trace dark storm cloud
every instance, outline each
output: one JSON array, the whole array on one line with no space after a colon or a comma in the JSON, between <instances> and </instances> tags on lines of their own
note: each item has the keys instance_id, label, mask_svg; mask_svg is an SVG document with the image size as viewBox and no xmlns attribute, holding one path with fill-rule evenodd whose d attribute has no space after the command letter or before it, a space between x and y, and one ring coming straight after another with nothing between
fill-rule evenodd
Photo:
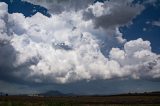
<instances>
[{"instance_id":1,"label":"dark storm cloud","mask_svg":"<svg viewBox=\"0 0 160 106\"><path fill-rule=\"evenodd\" d=\"M1 44L4 42L0 42L0 74L1 72L0 76L0 80L1 80L14 83L20 84L24 84L31 83L30 80L28 83L27 75L30 70L31 69L28 69L29 66L35 64L39 63L38 62L38 59L34 58L31 59L17 67L14 66L16 62L17 58L18 51L17 53L11 44L10 46L10 43L6 44ZM23 76L23 80L22 78Z\"/></svg>"},{"instance_id":2,"label":"dark storm cloud","mask_svg":"<svg viewBox=\"0 0 160 106\"><path fill-rule=\"evenodd\" d=\"M5 67L9 66L7 67L12 67L12 63L16 60L16 54L13 47L11 45L7 44L8 45L4 44L3 45L0 41L1 45L0 43L0 52L1 50L0 55L0 66L7 66Z\"/></svg>"},{"instance_id":3,"label":"dark storm cloud","mask_svg":"<svg viewBox=\"0 0 160 106\"><path fill-rule=\"evenodd\" d=\"M0 74L1 72L0 76L0 80L5 80L3 81L18 83L22 81L22 80L16 77L15 77L13 72L17 71L19 71L15 69L13 65L16 60L16 52L14 48L9 44L4 44L6 45L1 45L0 48Z\"/></svg>"}]
</instances>

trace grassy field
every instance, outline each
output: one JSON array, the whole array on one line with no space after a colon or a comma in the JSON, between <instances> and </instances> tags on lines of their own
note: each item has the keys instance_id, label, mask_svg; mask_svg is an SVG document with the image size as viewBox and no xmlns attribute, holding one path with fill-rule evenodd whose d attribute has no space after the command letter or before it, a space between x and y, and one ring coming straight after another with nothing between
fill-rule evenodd
<instances>
[{"instance_id":1,"label":"grassy field","mask_svg":"<svg viewBox=\"0 0 160 106\"><path fill-rule=\"evenodd\" d=\"M0 106L160 106L160 96L82 96L64 97L37 97L19 96L9 96L7 97L0 97Z\"/></svg>"}]
</instances>

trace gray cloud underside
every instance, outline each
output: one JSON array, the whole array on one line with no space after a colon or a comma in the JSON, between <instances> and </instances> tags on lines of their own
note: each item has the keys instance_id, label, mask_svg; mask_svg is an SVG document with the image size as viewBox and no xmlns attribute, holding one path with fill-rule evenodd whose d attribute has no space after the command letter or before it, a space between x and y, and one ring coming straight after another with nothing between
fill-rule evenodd
<instances>
[{"instance_id":1,"label":"gray cloud underside","mask_svg":"<svg viewBox=\"0 0 160 106\"><path fill-rule=\"evenodd\" d=\"M131 78L138 79L142 78L153 79L160 79L160 60L159 55L152 52L151 49L150 42L140 38L136 40L128 41L122 38L122 33L120 33L119 28L121 26L127 25L131 23L133 18L135 18L144 8L143 6L138 4L132 5L131 1L126 0L124 3L114 0L103 3L96 2L96 4L84 3L88 5L83 7L79 7L75 11L74 6L68 12L69 4L66 5L66 0L58 5L64 5L63 12L53 13L50 18L38 13L31 17L25 17L19 13L9 14L7 11L7 5L4 3L0 3L0 68L1 76L6 76L0 79L3 80L10 81L13 79L21 81L40 83L68 83L83 80L91 81L89 80L120 78ZM50 5L57 5L58 1L54 1L57 2Z\"/></svg>"}]
</instances>

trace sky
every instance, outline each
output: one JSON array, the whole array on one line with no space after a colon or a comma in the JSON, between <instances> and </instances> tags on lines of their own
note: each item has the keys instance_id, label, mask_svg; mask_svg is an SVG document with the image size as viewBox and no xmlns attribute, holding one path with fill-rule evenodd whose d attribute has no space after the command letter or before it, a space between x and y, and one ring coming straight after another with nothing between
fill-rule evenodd
<instances>
[{"instance_id":1,"label":"sky","mask_svg":"<svg viewBox=\"0 0 160 106\"><path fill-rule=\"evenodd\" d=\"M139 92L160 91L160 35L160 4L159 0L84 0L33 0L0 0L0 79L0 92L6 92L12 94L35 93L43 92L51 90L57 90L65 93L86 94L115 94L133 92Z\"/></svg>"}]
</instances>

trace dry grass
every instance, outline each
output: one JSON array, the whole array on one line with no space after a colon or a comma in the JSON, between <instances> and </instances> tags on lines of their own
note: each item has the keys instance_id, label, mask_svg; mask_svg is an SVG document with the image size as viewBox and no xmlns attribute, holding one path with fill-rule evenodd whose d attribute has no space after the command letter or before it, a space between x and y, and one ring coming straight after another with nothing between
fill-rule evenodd
<instances>
[{"instance_id":1,"label":"dry grass","mask_svg":"<svg viewBox=\"0 0 160 106\"><path fill-rule=\"evenodd\" d=\"M160 106L160 96L82 96L64 97L37 97L19 96L10 96L8 97L0 97L0 106Z\"/></svg>"}]
</instances>

